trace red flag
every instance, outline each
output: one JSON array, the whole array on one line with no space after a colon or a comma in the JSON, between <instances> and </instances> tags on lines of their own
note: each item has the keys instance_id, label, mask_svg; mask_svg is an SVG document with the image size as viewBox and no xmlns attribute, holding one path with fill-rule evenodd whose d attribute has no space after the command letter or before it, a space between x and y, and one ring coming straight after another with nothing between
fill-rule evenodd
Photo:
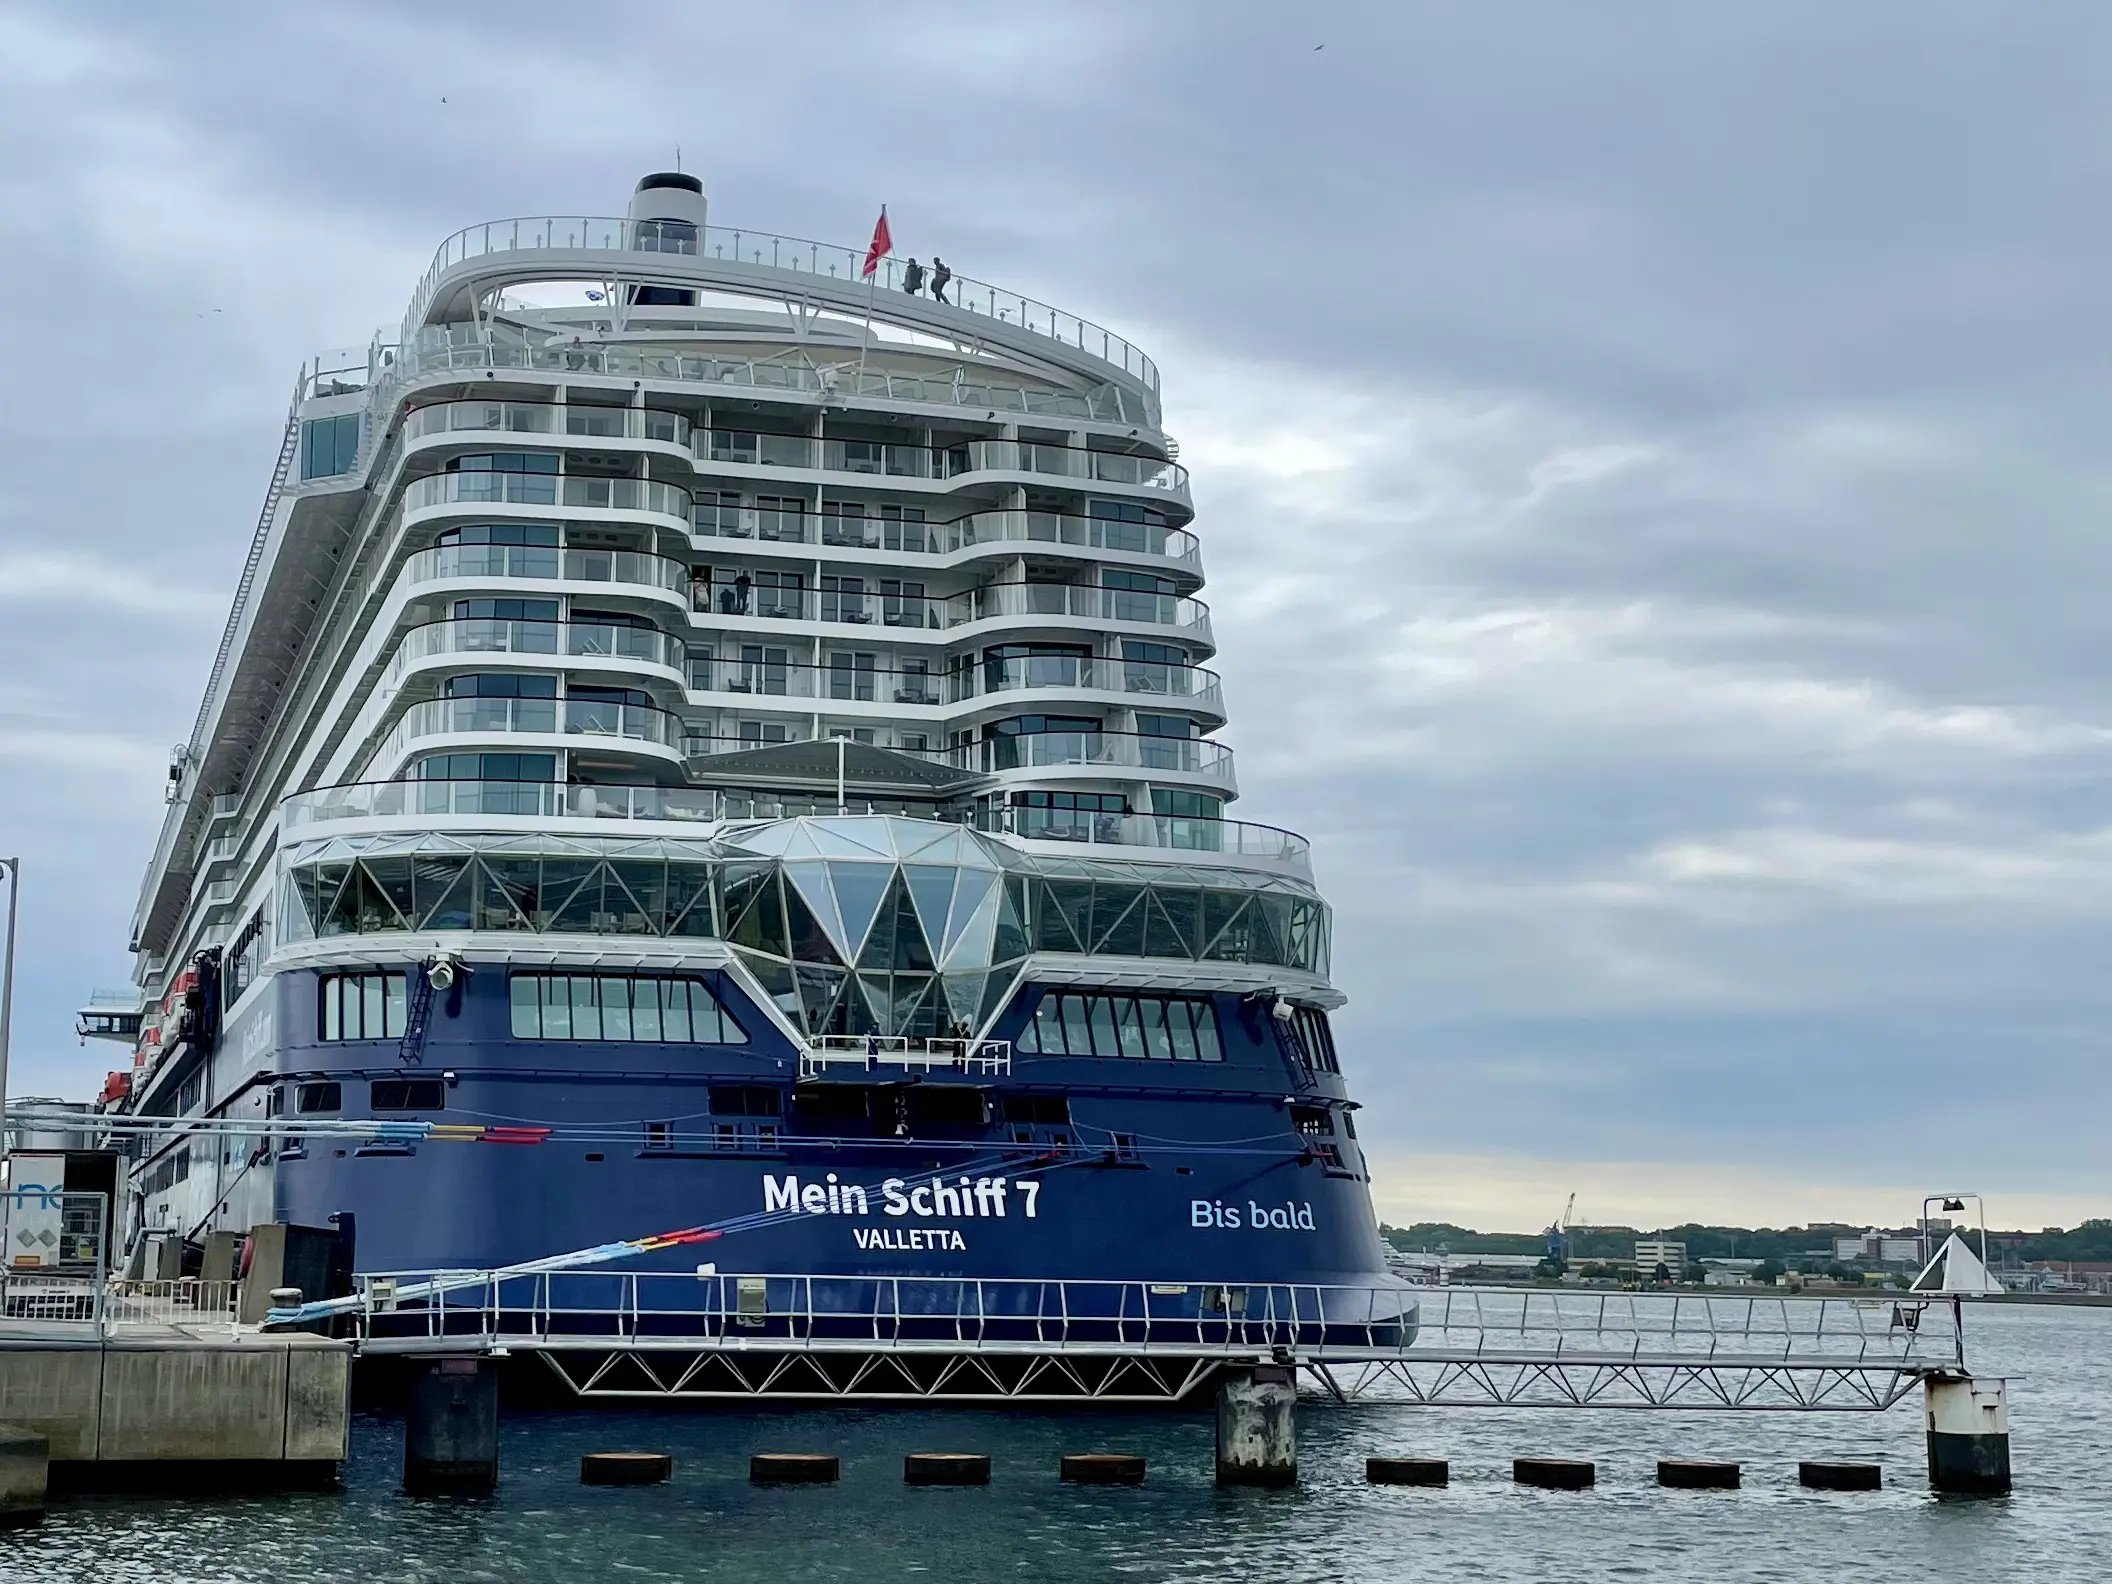
<instances>
[{"instance_id":1,"label":"red flag","mask_svg":"<svg viewBox=\"0 0 2112 1584\"><path fill-rule=\"evenodd\" d=\"M892 242L885 206L883 206L874 230L870 246L863 265L862 277L867 278L874 276L880 260L891 252Z\"/></svg>"}]
</instances>

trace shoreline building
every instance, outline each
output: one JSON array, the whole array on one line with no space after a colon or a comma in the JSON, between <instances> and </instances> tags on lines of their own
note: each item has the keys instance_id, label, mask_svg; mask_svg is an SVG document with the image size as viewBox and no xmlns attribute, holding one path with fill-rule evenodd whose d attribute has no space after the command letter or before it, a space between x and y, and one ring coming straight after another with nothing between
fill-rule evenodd
<instances>
[{"instance_id":1,"label":"shoreline building","mask_svg":"<svg viewBox=\"0 0 2112 1584\"><path fill-rule=\"evenodd\" d=\"M713 1247L727 1270L1385 1283L1363 1158L1330 1031L1329 919L1300 836L1228 815L1238 793L1188 478L1162 425L1158 369L1113 331L963 277L937 302L855 251L709 224L700 181L663 173L641 181L626 218L505 220L456 233L418 284L400 329L305 369L197 727L171 767L168 815L137 906L137 1005L98 1014L97 1033L135 1041L135 1063L104 1088L106 1108L172 1118L274 1121L274 1138L171 1132L134 1165L124 1217L133 1245L279 1221L337 1227L359 1272L491 1267L678 1227L742 1222ZM349 1120L402 1125L364 1141L324 1129ZM684 1270L693 1249L639 1262Z\"/></svg>"}]
</instances>

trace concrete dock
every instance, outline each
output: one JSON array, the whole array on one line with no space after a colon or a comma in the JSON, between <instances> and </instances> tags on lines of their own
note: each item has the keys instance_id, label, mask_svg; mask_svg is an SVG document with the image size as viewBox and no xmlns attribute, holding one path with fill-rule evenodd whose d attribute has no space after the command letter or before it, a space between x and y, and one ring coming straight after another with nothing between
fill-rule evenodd
<instances>
[{"instance_id":1,"label":"concrete dock","mask_svg":"<svg viewBox=\"0 0 2112 1584\"><path fill-rule=\"evenodd\" d=\"M348 1450L351 1346L314 1335L132 1326L108 1336L66 1334L64 1328L0 1324L0 1424L45 1439L54 1484L75 1487L205 1477L246 1484L309 1484L332 1481Z\"/></svg>"}]
</instances>

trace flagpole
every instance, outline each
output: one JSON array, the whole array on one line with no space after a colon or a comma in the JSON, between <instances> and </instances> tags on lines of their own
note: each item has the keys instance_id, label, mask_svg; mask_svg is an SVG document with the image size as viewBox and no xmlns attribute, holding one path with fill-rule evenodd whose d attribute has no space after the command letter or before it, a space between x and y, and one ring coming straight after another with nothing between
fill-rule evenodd
<instances>
[{"instance_id":1,"label":"flagpole","mask_svg":"<svg viewBox=\"0 0 2112 1584\"><path fill-rule=\"evenodd\" d=\"M862 377L866 369L867 353L870 345L872 321L876 304L878 272L880 261L884 254L872 260L872 269L868 277L869 285L868 311L861 343L861 354L859 367L860 387L862 391ZM886 205L882 206L880 227L884 229L886 222ZM876 239L880 229L876 227ZM889 240L891 250L891 232Z\"/></svg>"}]
</instances>

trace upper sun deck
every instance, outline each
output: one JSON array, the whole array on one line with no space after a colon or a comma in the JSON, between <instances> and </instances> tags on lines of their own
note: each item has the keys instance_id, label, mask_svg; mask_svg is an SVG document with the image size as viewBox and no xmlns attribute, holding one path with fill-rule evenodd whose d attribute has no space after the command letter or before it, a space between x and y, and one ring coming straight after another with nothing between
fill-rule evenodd
<instances>
[{"instance_id":1,"label":"upper sun deck","mask_svg":"<svg viewBox=\"0 0 2112 1584\"><path fill-rule=\"evenodd\" d=\"M1110 330L1030 297L964 276L952 276L946 302L902 290L906 261L884 257L871 280L862 276L864 251L764 232L645 219L550 216L499 220L465 228L445 240L413 295L403 323L402 340L409 346L426 326L472 320L485 293L528 279L591 281L766 293L860 315L877 310L888 322L951 340L983 342L1045 360L1089 378L1126 384L1143 394L1152 413L1157 411L1159 373L1141 349Z\"/></svg>"}]
</instances>

